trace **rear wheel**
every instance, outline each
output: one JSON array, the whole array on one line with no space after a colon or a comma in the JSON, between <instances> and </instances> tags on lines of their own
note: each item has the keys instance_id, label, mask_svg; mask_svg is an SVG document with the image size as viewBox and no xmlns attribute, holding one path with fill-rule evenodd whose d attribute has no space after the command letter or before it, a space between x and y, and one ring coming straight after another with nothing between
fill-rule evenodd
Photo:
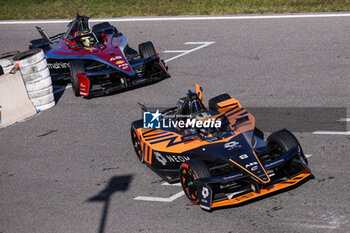
<instances>
[{"instance_id":1,"label":"rear wheel","mask_svg":"<svg viewBox=\"0 0 350 233\"><path fill-rule=\"evenodd\" d=\"M152 42L151 41L147 41L149 42L146 42L139 44L138 49L139 47L139 52L141 56L141 58L147 58L156 54L156 52Z\"/></svg>"},{"instance_id":2,"label":"rear wheel","mask_svg":"<svg viewBox=\"0 0 350 233\"><path fill-rule=\"evenodd\" d=\"M196 158L188 161L182 164L180 170L180 181L183 189L187 197L192 203L197 204L198 204L199 201L198 196L198 191L196 186L194 182L197 179L203 178L210 177L210 173L208 168L206 164L202 159Z\"/></svg>"},{"instance_id":3,"label":"rear wheel","mask_svg":"<svg viewBox=\"0 0 350 233\"><path fill-rule=\"evenodd\" d=\"M83 73L85 72L85 68L84 64L82 60L76 60L69 62L71 78L71 82L73 91L75 96L80 96L79 80L78 79L76 75L79 73Z\"/></svg>"}]
</instances>

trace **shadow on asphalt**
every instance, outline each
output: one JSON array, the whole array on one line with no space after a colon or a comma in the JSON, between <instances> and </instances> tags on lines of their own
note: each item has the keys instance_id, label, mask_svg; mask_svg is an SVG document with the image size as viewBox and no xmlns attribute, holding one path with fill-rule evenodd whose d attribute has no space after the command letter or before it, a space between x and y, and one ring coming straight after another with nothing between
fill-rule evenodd
<instances>
[{"instance_id":1,"label":"shadow on asphalt","mask_svg":"<svg viewBox=\"0 0 350 233\"><path fill-rule=\"evenodd\" d=\"M104 233L105 231L105 226L107 221L108 211L110 203L110 199L113 194L117 192L124 192L128 190L132 179L132 175L126 175L122 176L113 176L109 181L106 187L102 190L95 196L94 196L87 200L89 202L100 202L104 203L104 205L101 216L99 225L99 229L98 232L100 233Z\"/></svg>"},{"instance_id":2,"label":"shadow on asphalt","mask_svg":"<svg viewBox=\"0 0 350 233\"><path fill-rule=\"evenodd\" d=\"M57 104L59 100L62 96L66 90L67 89L65 89L68 84L68 82L64 83L54 83L53 85L54 99L56 103Z\"/></svg>"}]
</instances>

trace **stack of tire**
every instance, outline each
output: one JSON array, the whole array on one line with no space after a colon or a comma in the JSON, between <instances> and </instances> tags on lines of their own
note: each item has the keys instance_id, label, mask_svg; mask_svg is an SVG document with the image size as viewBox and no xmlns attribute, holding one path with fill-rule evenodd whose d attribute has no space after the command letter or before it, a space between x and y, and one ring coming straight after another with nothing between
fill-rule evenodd
<instances>
[{"instance_id":1,"label":"stack of tire","mask_svg":"<svg viewBox=\"0 0 350 233\"><path fill-rule=\"evenodd\" d=\"M12 69L15 65L15 60L14 62L13 57L19 53L19 51L15 51L6 53L0 55L0 75L4 74L8 74Z\"/></svg>"},{"instance_id":2,"label":"stack of tire","mask_svg":"<svg viewBox=\"0 0 350 233\"><path fill-rule=\"evenodd\" d=\"M49 109L56 105L55 103L53 91L52 82L49 70L47 66L47 62L44 54L42 50L38 48L34 48L18 54L13 57L14 61L18 61L19 68L21 73L27 90L28 96L30 100L36 108L38 112Z\"/></svg>"}]
</instances>

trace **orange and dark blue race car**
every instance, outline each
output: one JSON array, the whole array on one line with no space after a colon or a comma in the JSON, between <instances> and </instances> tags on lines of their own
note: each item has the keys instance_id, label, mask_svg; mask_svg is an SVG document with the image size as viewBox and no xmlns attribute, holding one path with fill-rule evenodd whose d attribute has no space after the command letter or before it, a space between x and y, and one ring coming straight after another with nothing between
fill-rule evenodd
<instances>
[{"instance_id":1,"label":"orange and dark blue race car","mask_svg":"<svg viewBox=\"0 0 350 233\"><path fill-rule=\"evenodd\" d=\"M200 205L202 209L209 210L219 207L238 204L302 183L311 178L312 174L308 166L308 162L297 139L290 131L283 129L273 133L265 141L263 132L256 128L254 116L245 110L238 101L225 93L210 99L207 108L204 104L202 90L196 83L195 93L189 90L185 98L180 98L176 106L162 111L151 111L142 105L143 110L143 119L131 123L131 139L138 158L166 181L170 183L180 182L187 197L192 203Z\"/></svg>"},{"instance_id":2,"label":"orange and dark blue race car","mask_svg":"<svg viewBox=\"0 0 350 233\"><path fill-rule=\"evenodd\" d=\"M40 27L36 27L42 38L30 41L30 48L40 48L44 50L50 72L51 77L53 81L70 80L72 85L75 96L82 96L89 97L108 94L114 92L158 81L163 79L169 77L164 61L160 59L159 55L150 41L139 44L137 51L128 46L128 38L107 22L103 22L90 27L89 17L77 14L76 18L68 24L67 31L51 37L48 37Z\"/></svg>"}]
</instances>

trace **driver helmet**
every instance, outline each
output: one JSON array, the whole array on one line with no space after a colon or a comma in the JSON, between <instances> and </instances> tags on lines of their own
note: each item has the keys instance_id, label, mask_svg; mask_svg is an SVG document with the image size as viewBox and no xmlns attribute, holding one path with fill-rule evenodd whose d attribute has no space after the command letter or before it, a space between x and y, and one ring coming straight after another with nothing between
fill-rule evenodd
<instances>
[{"instance_id":1,"label":"driver helmet","mask_svg":"<svg viewBox=\"0 0 350 233\"><path fill-rule=\"evenodd\" d=\"M81 40L84 46L86 47L90 47L91 43L91 36L87 36L85 37L81 37ZM83 33L82 35L84 35Z\"/></svg>"},{"instance_id":2,"label":"driver helmet","mask_svg":"<svg viewBox=\"0 0 350 233\"><path fill-rule=\"evenodd\" d=\"M212 128L205 128L203 127L198 130L203 134L206 135L212 134L214 131L214 129Z\"/></svg>"}]
</instances>

